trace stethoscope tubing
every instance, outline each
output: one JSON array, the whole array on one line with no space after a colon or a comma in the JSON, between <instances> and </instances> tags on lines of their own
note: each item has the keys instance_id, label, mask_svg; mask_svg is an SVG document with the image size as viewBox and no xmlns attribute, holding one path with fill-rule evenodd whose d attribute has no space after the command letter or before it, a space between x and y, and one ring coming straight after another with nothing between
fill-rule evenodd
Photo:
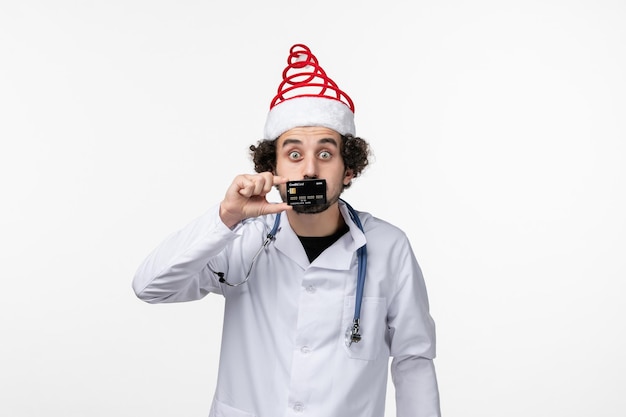
<instances>
[{"instance_id":1,"label":"stethoscope tubing","mask_svg":"<svg viewBox=\"0 0 626 417\"><path fill-rule=\"evenodd\" d=\"M360 317L366 276L367 264L367 253L366 244L357 249L357 260L358 264L355 303L355 308L353 321L346 331L346 344L349 348L353 342L357 343L361 340L360 327ZM244 279L240 282L236 283L231 283L226 280L223 272L211 271L219 277L219 282L227 285L231 287L237 287L244 284L249 280L252 269L257 259L270 242L274 240L280 224L281 218L281 213L277 213L275 219L272 229L267 235L262 245L253 257L249 268ZM364 229L357 213L345 200L341 199L348 209L350 217L360 230L364 233Z\"/></svg>"}]
</instances>

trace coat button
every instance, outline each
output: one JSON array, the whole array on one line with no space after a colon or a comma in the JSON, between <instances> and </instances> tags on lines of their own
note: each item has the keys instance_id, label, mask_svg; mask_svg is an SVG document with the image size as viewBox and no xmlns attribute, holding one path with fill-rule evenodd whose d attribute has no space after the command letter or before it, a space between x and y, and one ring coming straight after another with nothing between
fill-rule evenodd
<instances>
[{"instance_id":1,"label":"coat button","mask_svg":"<svg viewBox=\"0 0 626 417\"><path fill-rule=\"evenodd\" d=\"M310 353L311 353L311 351L310 347L306 346L302 346L300 350L302 354L306 355Z\"/></svg>"},{"instance_id":2,"label":"coat button","mask_svg":"<svg viewBox=\"0 0 626 417\"><path fill-rule=\"evenodd\" d=\"M300 413L304 411L304 404L300 402L296 402L293 406L293 410L298 413Z\"/></svg>"},{"instance_id":3,"label":"coat button","mask_svg":"<svg viewBox=\"0 0 626 417\"><path fill-rule=\"evenodd\" d=\"M316 287L312 285L310 285L306 287L306 291L311 294L315 293L316 291Z\"/></svg>"}]
</instances>

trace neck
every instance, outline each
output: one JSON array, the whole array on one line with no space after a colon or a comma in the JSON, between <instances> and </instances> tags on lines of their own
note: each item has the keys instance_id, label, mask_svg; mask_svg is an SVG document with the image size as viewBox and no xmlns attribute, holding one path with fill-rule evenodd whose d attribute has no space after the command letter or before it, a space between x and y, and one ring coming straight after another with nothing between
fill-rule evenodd
<instances>
[{"instance_id":1,"label":"neck","mask_svg":"<svg viewBox=\"0 0 626 417\"><path fill-rule=\"evenodd\" d=\"M343 217L340 212L338 203L336 202L323 212L314 214L298 213L292 210L287 211L289 222L296 235L308 237L319 237L332 235L334 233L345 224Z\"/></svg>"}]
</instances>

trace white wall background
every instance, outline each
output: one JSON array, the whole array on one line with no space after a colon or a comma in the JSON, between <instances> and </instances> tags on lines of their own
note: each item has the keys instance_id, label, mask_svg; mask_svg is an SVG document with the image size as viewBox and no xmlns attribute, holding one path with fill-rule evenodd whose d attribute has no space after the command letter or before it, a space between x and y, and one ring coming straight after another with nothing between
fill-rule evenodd
<instances>
[{"instance_id":1,"label":"white wall background","mask_svg":"<svg viewBox=\"0 0 626 417\"><path fill-rule=\"evenodd\" d=\"M219 201L234 174L253 171L246 148L260 139L265 116L292 43L307 42L328 73L356 100L358 134L371 141L376 161L344 196L354 206L403 227L408 233L425 274L438 333L437 368L445 417L624 416L626 412L625 299L626 285L626 4L623 0L431 1L235 1L231 2L140 0L84 1L0 0L0 289L0 415L15 417L206 416L214 389L219 349L222 299L218 296L187 304L151 306L136 300L130 286L136 266L163 237Z\"/></svg>"}]
</instances>

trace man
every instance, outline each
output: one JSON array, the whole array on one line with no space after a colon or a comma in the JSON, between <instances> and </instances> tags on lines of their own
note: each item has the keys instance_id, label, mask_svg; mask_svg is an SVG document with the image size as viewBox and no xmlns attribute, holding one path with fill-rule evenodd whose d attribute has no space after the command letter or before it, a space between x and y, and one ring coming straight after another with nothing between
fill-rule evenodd
<instances>
[{"instance_id":1,"label":"man","mask_svg":"<svg viewBox=\"0 0 626 417\"><path fill-rule=\"evenodd\" d=\"M396 410L399 417L434 417L440 415L438 390L433 361L435 354L435 332L422 275L406 235L396 227L364 212L357 212L339 196L368 164L369 149L367 142L355 136L353 102L328 76L306 45L293 45L278 93L271 104L265 128L265 139L250 147L257 174L236 176L220 204L165 240L140 266L132 284L137 296L148 303L198 300L213 291L226 297L218 383L209 416L240 417L249 416L268 417L303 415L326 417L379 417L384 415L389 356L393 357L391 372L396 391ZM316 188L311 195L292 197L292 193L309 178L314 180L313 188L326 186L325 196ZM265 197L276 186L284 202L271 204Z\"/></svg>"}]
</instances>

